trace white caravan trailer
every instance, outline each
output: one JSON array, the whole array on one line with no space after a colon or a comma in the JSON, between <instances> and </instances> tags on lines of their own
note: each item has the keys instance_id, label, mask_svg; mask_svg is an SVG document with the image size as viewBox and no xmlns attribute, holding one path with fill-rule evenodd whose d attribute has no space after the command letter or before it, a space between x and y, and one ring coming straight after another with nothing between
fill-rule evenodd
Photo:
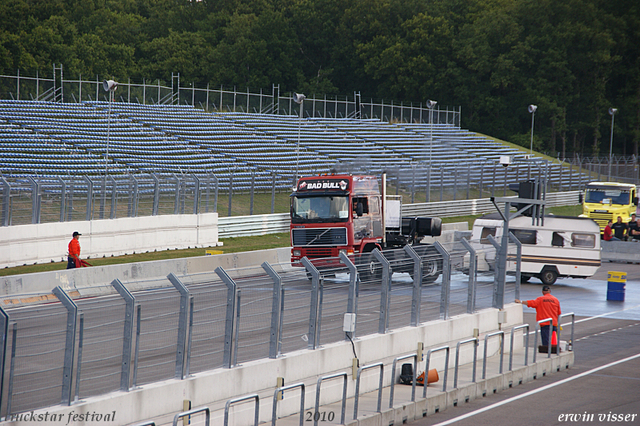
<instances>
[{"instance_id":1,"label":"white caravan trailer","mask_svg":"<svg viewBox=\"0 0 640 426\"><path fill-rule=\"evenodd\" d=\"M522 245L521 276L524 283L534 276L547 285L554 284L558 277L586 278L592 276L601 265L600 229L596 222L588 218L544 216L544 226L532 225L531 217L521 216L511 220L509 224L510 231L518 238ZM493 270L495 263L495 250L487 238L490 234L500 243L502 234L503 222L499 215L491 214L477 219L474 223L472 232L471 243L478 252L478 270ZM507 265L507 273L511 275L516 274L515 247L510 249Z\"/></svg>"}]
</instances>

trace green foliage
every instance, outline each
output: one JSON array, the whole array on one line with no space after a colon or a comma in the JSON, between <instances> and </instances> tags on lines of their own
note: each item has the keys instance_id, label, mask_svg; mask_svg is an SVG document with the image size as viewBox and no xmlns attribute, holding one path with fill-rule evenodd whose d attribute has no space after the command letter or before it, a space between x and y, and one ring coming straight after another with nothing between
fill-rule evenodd
<instances>
[{"instance_id":1,"label":"green foliage","mask_svg":"<svg viewBox=\"0 0 640 426\"><path fill-rule=\"evenodd\" d=\"M635 0L568 0L560 2L549 0L350 0L4 0L0 5L0 67L4 74L50 72L53 63L64 65L65 76L88 75L121 79L169 80L172 73L180 73L181 81L201 85L248 87L257 90L279 84L282 92L300 91L313 96L361 93L365 97L417 104L430 98L438 100L441 105L461 105L463 114L462 123L465 127L524 145L532 121L526 105L538 104L534 129L537 148L550 152L577 152L587 155L604 152L610 130L609 106L617 107L614 147L615 153L638 154L640 131L640 4Z\"/></svg>"}]
</instances>

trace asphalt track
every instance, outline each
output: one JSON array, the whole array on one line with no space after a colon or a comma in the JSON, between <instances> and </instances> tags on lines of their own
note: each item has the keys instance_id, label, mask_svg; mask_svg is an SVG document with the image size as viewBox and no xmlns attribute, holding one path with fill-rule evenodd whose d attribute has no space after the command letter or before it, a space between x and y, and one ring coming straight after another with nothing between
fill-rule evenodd
<instances>
[{"instance_id":1,"label":"asphalt track","mask_svg":"<svg viewBox=\"0 0 640 426\"><path fill-rule=\"evenodd\" d=\"M437 425L517 425L596 424L623 424L640 425L640 265L607 263L603 265L595 276L588 280L570 279L561 279L551 288L551 292L560 299L563 312L573 312L577 315L574 336L575 364L573 368L545 376L497 394L490 395L411 423L416 426ZM624 302L606 301L607 271L620 271L629 273ZM523 299L530 299L540 296L541 284L532 278L531 283L522 285L521 295ZM525 320L535 325L535 312L525 307ZM569 337L570 327L564 326L562 340Z\"/></svg>"}]
</instances>

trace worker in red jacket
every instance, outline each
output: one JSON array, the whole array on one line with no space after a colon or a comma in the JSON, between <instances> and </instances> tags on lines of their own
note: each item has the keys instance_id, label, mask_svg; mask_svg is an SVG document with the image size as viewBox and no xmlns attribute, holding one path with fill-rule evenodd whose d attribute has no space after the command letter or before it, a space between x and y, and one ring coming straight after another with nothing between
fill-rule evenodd
<instances>
[{"instance_id":1,"label":"worker in red jacket","mask_svg":"<svg viewBox=\"0 0 640 426\"><path fill-rule=\"evenodd\" d=\"M73 237L68 246L68 260L67 269L77 268L81 266L80 253L81 247L80 249L79 238L82 234L76 231L74 231L72 237Z\"/></svg>"},{"instance_id":2,"label":"worker in red jacket","mask_svg":"<svg viewBox=\"0 0 640 426\"><path fill-rule=\"evenodd\" d=\"M542 296L534 300L527 300L529 301L515 299L515 303L520 303L536 309L536 322L547 318L552 318L553 330L557 332L558 318L561 314L561 310L559 301L557 298L550 294L550 287L545 284L542 288ZM541 337L542 345L546 346L549 344L550 328L550 324L546 323L540 327L541 331Z\"/></svg>"},{"instance_id":3,"label":"worker in red jacket","mask_svg":"<svg viewBox=\"0 0 640 426\"><path fill-rule=\"evenodd\" d=\"M612 222L613 221L609 220L603 231L603 239L606 241L610 241L612 240L619 241L619 239L614 237L613 235L613 231L611 227L612 226Z\"/></svg>"}]
</instances>

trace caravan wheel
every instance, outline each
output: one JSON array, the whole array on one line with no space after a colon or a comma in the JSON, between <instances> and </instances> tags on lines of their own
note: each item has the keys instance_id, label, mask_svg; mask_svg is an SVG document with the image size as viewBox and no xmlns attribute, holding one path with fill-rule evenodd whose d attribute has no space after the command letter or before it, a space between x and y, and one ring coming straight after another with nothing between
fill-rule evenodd
<instances>
[{"instance_id":1,"label":"caravan wheel","mask_svg":"<svg viewBox=\"0 0 640 426\"><path fill-rule=\"evenodd\" d=\"M539 278L542 282L543 284L548 285L552 285L556 282L558 275L557 271L553 269L545 269L540 273Z\"/></svg>"}]
</instances>

